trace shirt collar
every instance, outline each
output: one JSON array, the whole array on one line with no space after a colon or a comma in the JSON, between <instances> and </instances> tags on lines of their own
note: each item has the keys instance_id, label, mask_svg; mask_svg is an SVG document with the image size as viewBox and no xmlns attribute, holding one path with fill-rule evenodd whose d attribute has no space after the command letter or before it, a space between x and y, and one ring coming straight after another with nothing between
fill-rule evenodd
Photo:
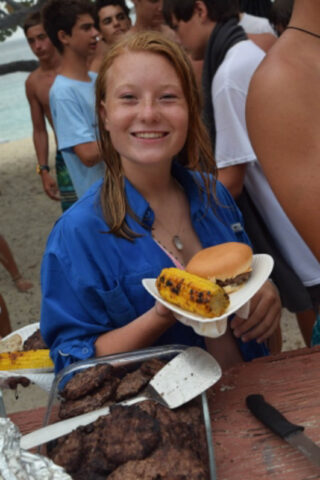
<instances>
[{"instance_id":1,"label":"shirt collar","mask_svg":"<svg viewBox=\"0 0 320 480\"><path fill-rule=\"evenodd\" d=\"M195 180L196 176L201 186L201 180L199 174L190 171L176 162L174 162L172 168L172 173L184 190L187 196L189 201L191 217L195 219L203 215L206 210L206 199L205 192L201 195L199 188ZM139 221L148 228L151 229L154 221L154 213L149 204L141 194L136 189L126 177L125 179L125 191L128 202L132 210L136 215ZM127 216L128 225L130 225L133 219L129 216Z\"/></svg>"}]
</instances>

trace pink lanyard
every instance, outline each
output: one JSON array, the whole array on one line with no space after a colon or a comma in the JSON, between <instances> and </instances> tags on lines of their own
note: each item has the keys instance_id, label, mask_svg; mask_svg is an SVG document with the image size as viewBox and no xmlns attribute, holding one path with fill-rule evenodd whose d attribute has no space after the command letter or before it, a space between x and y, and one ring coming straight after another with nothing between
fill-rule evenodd
<instances>
[{"instance_id":1,"label":"pink lanyard","mask_svg":"<svg viewBox=\"0 0 320 480\"><path fill-rule=\"evenodd\" d=\"M153 237L153 239L162 250L164 251L174 264L176 268L178 268L182 270L184 270L184 266L168 251L167 251L165 247L161 244Z\"/></svg>"}]
</instances>

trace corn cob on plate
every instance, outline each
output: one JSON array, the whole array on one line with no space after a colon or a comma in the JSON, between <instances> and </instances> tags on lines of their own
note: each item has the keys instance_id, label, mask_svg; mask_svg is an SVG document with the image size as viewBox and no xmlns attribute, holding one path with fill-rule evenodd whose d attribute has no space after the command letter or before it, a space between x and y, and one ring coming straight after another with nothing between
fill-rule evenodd
<instances>
[{"instance_id":1,"label":"corn cob on plate","mask_svg":"<svg viewBox=\"0 0 320 480\"><path fill-rule=\"evenodd\" d=\"M252 269L252 273L250 278L246 284L238 291L229 294L230 303L223 313L210 317L202 310L200 315L180 307L186 304L186 297L181 303L179 300L179 306L173 303L170 296L174 295L174 291L167 295L167 300L162 297L157 287L157 279L151 278L142 280L144 288L158 301L174 312L174 316L183 323L191 327L200 335L211 337L219 337L225 333L227 325L227 319L230 315L235 313L243 307L261 287L268 278L272 270L274 262L271 256L266 254L258 254L253 256ZM173 269L175 274L177 269Z\"/></svg>"},{"instance_id":2,"label":"corn cob on plate","mask_svg":"<svg viewBox=\"0 0 320 480\"><path fill-rule=\"evenodd\" d=\"M41 350L18 351L14 352L2 353L0 355L0 371L17 370L21 373L22 369L23 371L30 370L53 371L53 363L49 355L49 349L43 349Z\"/></svg>"},{"instance_id":3,"label":"corn cob on plate","mask_svg":"<svg viewBox=\"0 0 320 480\"><path fill-rule=\"evenodd\" d=\"M44 390L49 392L54 378L54 369L53 364L49 356L49 350L32 350L30 351L20 351L13 353L0 354L0 387L6 387L6 381L12 377L19 377L24 376ZM19 334L22 338L23 342L39 328L39 322L23 327L13 332L3 339L7 340L14 335Z\"/></svg>"}]
</instances>

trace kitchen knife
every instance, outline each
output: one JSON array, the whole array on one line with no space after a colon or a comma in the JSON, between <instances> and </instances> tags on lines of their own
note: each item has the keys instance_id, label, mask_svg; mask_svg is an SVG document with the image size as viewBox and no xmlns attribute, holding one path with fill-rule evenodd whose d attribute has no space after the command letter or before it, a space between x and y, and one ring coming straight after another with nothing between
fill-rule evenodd
<instances>
[{"instance_id":1,"label":"kitchen knife","mask_svg":"<svg viewBox=\"0 0 320 480\"><path fill-rule=\"evenodd\" d=\"M2 391L0 388L0 417L6 418L6 412L5 405L2 393Z\"/></svg>"},{"instance_id":2,"label":"kitchen knife","mask_svg":"<svg viewBox=\"0 0 320 480\"><path fill-rule=\"evenodd\" d=\"M257 394L247 396L246 402L249 409L261 422L275 433L285 440L291 445L296 448L320 468L320 447L317 445L303 433L305 427L297 425L290 422L275 408L264 400L264 396Z\"/></svg>"}]
</instances>

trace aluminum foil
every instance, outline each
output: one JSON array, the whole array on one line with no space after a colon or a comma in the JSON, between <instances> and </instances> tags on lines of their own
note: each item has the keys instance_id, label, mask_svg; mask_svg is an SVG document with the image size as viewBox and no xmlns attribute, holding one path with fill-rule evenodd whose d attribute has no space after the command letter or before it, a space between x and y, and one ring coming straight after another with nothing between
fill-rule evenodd
<instances>
[{"instance_id":1,"label":"aluminum foil","mask_svg":"<svg viewBox=\"0 0 320 480\"><path fill-rule=\"evenodd\" d=\"M33 454L20 448L20 442L21 434L16 425L7 418L0 418L0 480L72 480L72 478L66 473L64 469L57 465L47 458L37 454Z\"/></svg>"}]
</instances>

